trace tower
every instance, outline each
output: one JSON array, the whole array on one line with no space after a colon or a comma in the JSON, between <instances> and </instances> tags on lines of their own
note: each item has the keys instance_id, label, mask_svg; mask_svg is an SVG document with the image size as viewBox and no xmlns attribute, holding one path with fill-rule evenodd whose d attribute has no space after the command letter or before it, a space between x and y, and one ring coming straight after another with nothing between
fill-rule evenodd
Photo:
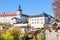
<instances>
[{"instance_id":1,"label":"tower","mask_svg":"<svg viewBox=\"0 0 60 40\"><path fill-rule=\"evenodd\" d=\"M54 0L53 5L53 12L54 10L55 19L60 19L60 0Z\"/></svg>"},{"instance_id":2,"label":"tower","mask_svg":"<svg viewBox=\"0 0 60 40\"><path fill-rule=\"evenodd\" d=\"M18 18L20 18L22 14L22 10L20 4L16 13Z\"/></svg>"}]
</instances>

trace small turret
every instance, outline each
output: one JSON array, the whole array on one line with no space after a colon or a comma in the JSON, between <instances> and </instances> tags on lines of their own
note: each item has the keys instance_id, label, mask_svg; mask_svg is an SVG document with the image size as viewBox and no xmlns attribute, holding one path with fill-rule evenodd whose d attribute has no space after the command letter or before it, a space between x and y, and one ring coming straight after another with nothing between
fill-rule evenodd
<instances>
[{"instance_id":1,"label":"small turret","mask_svg":"<svg viewBox=\"0 0 60 40\"><path fill-rule=\"evenodd\" d=\"M16 15L17 14L20 19L22 12L22 10L20 4L18 8Z\"/></svg>"},{"instance_id":2,"label":"small turret","mask_svg":"<svg viewBox=\"0 0 60 40\"><path fill-rule=\"evenodd\" d=\"M20 4L19 7L17 11L22 11Z\"/></svg>"}]
</instances>

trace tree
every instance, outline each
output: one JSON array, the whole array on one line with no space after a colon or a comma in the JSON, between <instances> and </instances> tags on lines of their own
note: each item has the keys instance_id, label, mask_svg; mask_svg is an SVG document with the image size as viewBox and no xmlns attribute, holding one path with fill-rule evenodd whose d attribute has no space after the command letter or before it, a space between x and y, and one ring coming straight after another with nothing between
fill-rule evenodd
<instances>
[{"instance_id":1,"label":"tree","mask_svg":"<svg viewBox=\"0 0 60 40\"><path fill-rule=\"evenodd\" d=\"M12 35L11 35L9 31L6 31L6 33L3 33L2 36L2 40L14 40Z\"/></svg>"},{"instance_id":2,"label":"tree","mask_svg":"<svg viewBox=\"0 0 60 40\"><path fill-rule=\"evenodd\" d=\"M4 39L2 37L2 35L3 31L1 29L0 32L0 40Z\"/></svg>"},{"instance_id":3,"label":"tree","mask_svg":"<svg viewBox=\"0 0 60 40\"><path fill-rule=\"evenodd\" d=\"M8 29L14 26L13 24L7 23L7 25L6 29Z\"/></svg>"},{"instance_id":4,"label":"tree","mask_svg":"<svg viewBox=\"0 0 60 40\"><path fill-rule=\"evenodd\" d=\"M53 9L55 18L60 19L60 0L54 0L53 4L52 2L53 6Z\"/></svg>"},{"instance_id":5,"label":"tree","mask_svg":"<svg viewBox=\"0 0 60 40\"><path fill-rule=\"evenodd\" d=\"M23 23L28 23L28 20L23 20Z\"/></svg>"},{"instance_id":6,"label":"tree","mask_svg":"<svg viewBox=\"0 0 60 40\"><path fill-rule=\"evenodd\" d=\"M15 27L13 27L10 31L11 35L15 36L14 37L14 40L19 40L19 35L20 33L19 28Z\"/></svg>"},{"instance_id":7,"label":"tree","mask_svg":"<svg viewBox=\"0 0 60 40\"><path fill-rule=\"evenodd\" d=\"M37 30L35 34L35 36L36 40L38 39L39 40L45 40L45 29L47 28L43 27L45 28L36 28Z\"/></svg>"},{"instance_id":8,"label":"tree","mask_svg":"<svg viewBox=\"0 0 60 40\"><path fill-rule=\"evenodd\" d=\"M1 26L5 28L7 27L7 24L5 23L0 23L0 27Z\"/></svg>"},{"instance_id":9,"label":"tree","mask_svg":"<svg viewBox=\"0 0 60 40\"><path fill-rule=\"evenodd\" d=\"M30 26L28 24L28 20L23 20L23 23L27 23L27 26L25 26L25 32L26 34L29 30Z\"/></svg>"},{"instance_id":10,"label":"tree","mask_svg":"<svg viewBox=\"0 0 60 40\"><path fill-rule=\"evenodd\" d=\"M60 29L60 23L58 26L58 29Z\"/></svg>"}]
</instances>

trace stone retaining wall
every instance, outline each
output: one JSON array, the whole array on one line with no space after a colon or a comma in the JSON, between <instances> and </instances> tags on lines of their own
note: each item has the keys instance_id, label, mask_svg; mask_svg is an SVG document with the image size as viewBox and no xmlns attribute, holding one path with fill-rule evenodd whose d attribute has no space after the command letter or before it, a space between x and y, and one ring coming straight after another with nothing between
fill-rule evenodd
<instances>
[{"instance_id":1,"label":"stone retaining wall","mask_svg":"<svg viewBox=\"0 0 60 40\"><path fill-rule=\"evenodd\" d=\"M50 33L49 30L46 30L46 35L45 33L46 37L45 40L58 40L59 37L58 36L57 32L54 31L56 30L52 30Z\"/></svg>"}]
</instances>

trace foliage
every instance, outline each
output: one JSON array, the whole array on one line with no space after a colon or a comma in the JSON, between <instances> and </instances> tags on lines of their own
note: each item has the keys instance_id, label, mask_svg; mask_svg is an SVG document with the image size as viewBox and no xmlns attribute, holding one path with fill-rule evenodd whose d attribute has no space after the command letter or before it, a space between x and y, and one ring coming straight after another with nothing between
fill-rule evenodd
<instances>
[{"instance_id":1,"label":"foliage","mask_svg":"<svg viewBox=\"0 0 60 40\"><path fill-rule=\"evenodd\" d=\"M29 35L25 35L25 40L30 40L28 36Z\"/></svg>"},{"instance_id":2,"label":"foliage","mask_svg":"<svg viewBox=\"0 0 60 40\"><path fill-rule=\"evenodd\" d=\"M11 34L14 35L18 35L19 33L19 29L17 27L13 27L10 31Z\"/></svg>"},{"instance_id":3,"label":"foliage","mask_svg":"<svg viewBox=\"0 0 60 40\"><path fill-rule=\"evenodd\" d=\"M5 27L7 27L7 24L5 23L0 23L0 26Z\"/></svg>"},{"instance_id":4,"label":"foliage","mask_svg":"<svg viewBox=\"0 0 60 40\"><path fill-rule=\"evenodd\" d=\"M0 29L0 36L3 32L2 29L1 31Z\"/></svg>"},{"instance_id":5,"label":"foliage","mask_svg":"<svg viewBox=\"0 0 60 40\"><path fill-rule=\"evenodd\" d=\"M24 38L25 34L26 33L21 32L23 33L20 33L20 37L23 38Z\"/></svg>"},{"instance_id":6,"label":"foliage","mask_svg":"<svg viewBox=\"0 0 60 40\"><path fill-rule=\"evenodd\" d=\"M10 30L11 35L15 36L14 37L14 40L19 40L19 35L20 33L19 28L15 27Z\"/></svg>"},{"instance_id":7,"label":"foliage","mask_svg":"<svg viewBox=\"0 0 60 40\"><path fill-rule=\"evenodd\" d=\"M39 30L40 33L42 30L42 28L35 28L35 30Z\"/></svg>"},{"instance_id":8,"label":"foliage","mask_svg":"<svg viewBox=\"0 0 60 40\"><path fill-rule=\"evenodd\" d=\"M0 40L4 39L2 37L2 33L3 33L0 29Z\"/></svg>"},{"instance_id":9,"label":"foliage","mask_svg":"<svg viewBox=\"0 0 60 40\"><path fill-rule=\"evenodd\" d=\"M23 23L28 23L28 21L27 20L23 20Z\"/></svg>"},{"instance_id":10,"label":"foliage","mask_svg":"<svg viewBox=\"0 0 60 40\"><path fill-rule=\"evenodd\" d=\"M6 28L8 29L14 26L15 25L11 24L8 23Z\"/></svg>"},{"instance_id":11,"label":"foliage","mask_svg":"<svg viewBox=\"0 0 60 40\"><path fill-rule=\"evenodd\" d=\"M35 40L45 40L45 29L47 28L38 28L34 29L39 31L36 33L38 34L34 35L35 36Z\"/></svg>"},{"instance_id":12,"label":"foliage","mask_svg":"<svg viewBox=\"0 0 60 40\"><path fill-rule=\"evenodd\" d=\"M25 28L25 32L27 33L23 33L19 28L15 27L12 26L14 25L8 24L8 25L4 23L0 24L0 25L5 26L6 29L8 27L12 29L7 29L6 32L3 33L3 31L0 31L0 40L19 40L19 36L20 37L24 40L25 37L25 40L30 40L30 38L33 38L35 40L41 40L39 39L44 40L45 36L45 28L38 28L34 29L39 31L35 31L37 32L33 35L34 34L27 34L29 30L30 26L28 24ZM23 23L28 23L26 21ZM42 33L42 34L41 35L41 33Z\"/></svg>"},{"instance_id":13,"label":"foliage","mask_svg":"<svg viewBox=\"0 0 60 40\"><path fill-rule=\"evenodd\" d=\"M60 23L58 26L58 29L60 29Z\"/></svg>"},{"instance_id":14,"label":"foliage","mask_svg":"<svg viewBox=\"0 0 60 40\"><path fill-rule=\"evenodd\" d=\"M10 32L6 31L6 33L3 33L2 36L3 39L1 40L14 40L12 34L11 36Z\"/></svg>"},{"instance_id":15,"label":"foliage","mask_svg":"<svg viewBox=\"0 0 60 40\"><path fill-rule=\"evenodd\" d=\"M33 37L33 35L32 34L28 34L28 37L32 39Z\"/></svg>"}]
</instances>

